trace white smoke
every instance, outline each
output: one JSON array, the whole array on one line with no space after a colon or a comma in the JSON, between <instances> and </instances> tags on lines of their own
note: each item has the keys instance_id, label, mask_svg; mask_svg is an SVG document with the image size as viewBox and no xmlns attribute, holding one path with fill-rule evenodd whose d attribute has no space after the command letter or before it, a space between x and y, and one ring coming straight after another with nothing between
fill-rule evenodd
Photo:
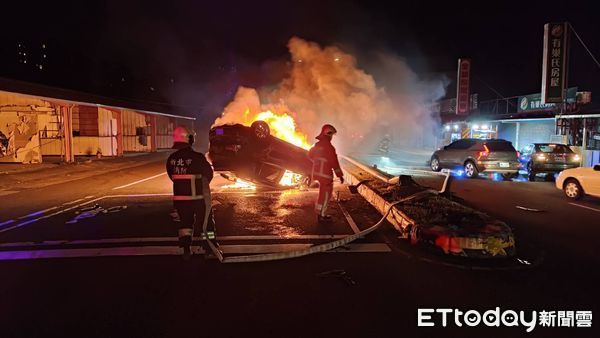
<instances>
[{"instance_id":1,"label":"white smoke","mask_svg":"<svg viewBox=\"0 0 600 338\"><path fill-rule=\"evenodd\" d=\"M338 131L335 142L340 152L347 153L359 147L367 151L381 140L388 133L394 145L401 147L433 147L433 138L438 126L438 117L431 114L431 105L444 96L447 80L421 81L402 59L385 54L381 54L377 56L374 68L379 75L376 83L376 78L359 67L355 58L351 55L334 46L321 47L316 43L294 37L288 43L291 59L289 73L275 89L262 89L260 97L256 90L240 87L233 101L224 109L221 117L216 120L214 124L235 123L246 123L249 116L254 116L263 110L276 106L278 111L284 111L294 117L297 123L297 127L308 135L310 139L318 134L322 125L326 123L333 124Z\"/></svg>"}]
</instances>

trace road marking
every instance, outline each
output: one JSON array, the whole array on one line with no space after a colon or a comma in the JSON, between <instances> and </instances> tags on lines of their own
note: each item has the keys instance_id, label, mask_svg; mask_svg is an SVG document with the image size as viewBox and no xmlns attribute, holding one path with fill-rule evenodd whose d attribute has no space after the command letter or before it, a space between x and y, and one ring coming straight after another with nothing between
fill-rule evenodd
<instances>
[{"instance_id":1,"label":"road marking","mask_svg":"<svg viewBox=\"0 0 600 338\"><path fill-rule=\"evenodd\" d=\"M225 241L230 240L230 241L241 240L302 240L339 239L346 237L348 235L296 235L287 237L276 235L242 235L238 236L217 236L217 240L221 241L221 240Z\"/></svg>"},{"instance_id":2,"label":"road marking","mask_svg":"<svg viewBox=\"0 0 600 338\"><path fill-rule=\"evenodd\" d=\"M49 211L55 210L55 209L59 208L59 206L55 206L47 209L37 211L24 216L18 217L18 219L23 219L41 215Z\"/></svg>"},{"instance_id":3,"label":"road marking","mask_svg":"<svg viewBox=\"0 0 600 338\"><path fill-rule=\"evenodd\" d=\"M600 212L600 209L587 206L575 203L569 203L569 204L583 208L598 212Z\"/></svg>"},{"instance_id":4,"label":"road marking","mask_svg":"<svg viewBox=\"0 0 600 338\"><path fill-rule=\"evenodd\" d=\"M153 176L142 179L131 183L113 188L113 190L117 190L121 189L137 184L153 179L167 174L168 173L164 172Z\"/></svg>"},{"instance_id":5,"label":"road marking","mask_svg":"<svg viewBox=\"0 0 600 338\"><path fill-rule=\"evenodd\" d=\"M172 194L141 194L119 195L112 195L102 196L79 204L72 207L60 210L54 213L31 219L27 221L2 229L0 229L0 233L6 232L38 221L40 220L49 218L78 208L85 205L105 199L110 198L116 198L125 197L129 198L134 197L141 197L172 196ZM87 196L83 199L93 198L95 196ZM54 208L50 208L53 210L59 207Z\"/></svg>"},{"instance_id":6,"label":"road marking","mask_svg":"<svg viewBox=\"0 0 600 338\"><path fill-rule=\"evenodd\" d=\"M142 242L146 243L171 242L178 242L178 237L136 237L134 238L116 238L85 240L54 240L39 242L26 242L4 243L0 243L0 247L12 247L35 246L75 245L108 244L133 243L138 243ZM263 240L315 240L338 239L346 237L348 235L302 235L291 237L284 237L273 235L266 235L262 236L218 236L217 239L219 242L224 241L240 241ZM194 240L199 241L202 237L194 237Z\"/></svg>"},{"instance_id":7,"label":"road marking","mask_svg":"<svg viewBox=\"0 0 600 338\"><path fill-rule=\"evenodd\" d=\"M177 246L139 246L135 247L86 248L40 250L0 251L0 260L21 260L38 259L92 257L119 256L182 255L181 248ZM280 252L284 252L305 249L311 247L313 244L269 244L265 245L221 245L220 248L225 254L256 254ZM384 243L359 243L357 244L349 244L344 247L338 248L328 252L337 253L354 253L377 252L389 252L392 250ZM195 246L191 248L195 254L203 253L202 248Z\"/></svg>"},{"instance_id":8,"label":"road marking","mask_svg":"<svg viewBox=\"0 0 600 338\"><path fill-rule=\"evenodd\" d=\"M0 226L2 226L13 223L16 221L13 219L9 220L8 220L4 222L0 223Z\"/></svg>"},{"instance_id":9,"label":"road marking","mask_svg":"<svg viewBox=\"0 0 600 338\"><path fill-rule=\"evenodd\" d=\"M105 198L105 196L104 196L79 204L69 208L63 209L51 214L46 215L23 222L3 229L0 229L0 233L6 232L38 221L44 219L52 217L60 214L80 207L97 201Z\"/></svg>"},{"instance_id":10,"label":"road marking","mask_svg":"<svg viewBox=\"0 0 600 338\"><path fill-rule=\"evenodd\" d=\"M355 234L360 232L360 230L348 212L342 206L339 202L337 203L342 212L351 228L354 232Z\"/></svg>"},{"instance_id":11,"label":"road marking","mask_svg":"<svg viewBox=\"0 0 600 338\"><path fill-rule=\"evenodd\" d=\"M132 194L116 195L112 195L104 196L104 198L120 198L125 197L129 198L136 197L155 197L170 196L174 195L171 193L158 193L154 194Z\"/></svg>"},{"instance_id":12,"label":"road marking","mask_svg":"<svg viewBox=\"0 0 600 338\"><path fill-rule=\"evenodd\" d=\"M95 197L92 194L91 196L87 196L83 198L72 201L66 202L61 205L65 206L75 204L79 202L83 201L87 199Z\"/></svg>"},{"instance_id":13,"label":"road marking","mask_svg":"<svg viewBox=\"0 0 600 338\"><path fill-rule=\"evenodd\" d=\"M0 191L0 196L4 196L20 192L21 191L5 190L4 191Z\"/></svg>"}]
</instances>

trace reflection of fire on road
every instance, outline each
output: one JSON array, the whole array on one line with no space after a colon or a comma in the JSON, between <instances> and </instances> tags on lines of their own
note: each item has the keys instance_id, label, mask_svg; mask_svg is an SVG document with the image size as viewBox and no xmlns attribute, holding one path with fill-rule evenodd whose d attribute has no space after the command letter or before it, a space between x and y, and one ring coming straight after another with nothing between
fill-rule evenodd
<instances>
[{"instance_id":1,"label":"reflection of fire on road","mask_svg":"<svg viewBox=\"0 0 600 338\"><path fill-rule=\"evenodd\" d=\"M246 181L242 179L236 178L233 184L225 185L221 187L222 189L233 190L254 190L256 189L256 185L248 181Z\"/></svg>"}]
</instances>

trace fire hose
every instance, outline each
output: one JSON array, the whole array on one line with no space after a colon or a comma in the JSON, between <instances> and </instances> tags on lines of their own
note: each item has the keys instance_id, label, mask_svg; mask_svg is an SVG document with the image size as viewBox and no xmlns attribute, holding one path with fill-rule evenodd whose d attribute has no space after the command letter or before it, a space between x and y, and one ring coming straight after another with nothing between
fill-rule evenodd
<instances>
[{"instance_id":1,"label":"fire hose","mask_svg":"<svg viewBox=\"0 0 600 338\"><path fill-rule=\"evenodd\" d=\"M309 247L305 249L282 252L254 255L224 257L223 253L218 249L212 241L207 239L207 242L213 253L221 263L239 263L260 262L280 260L295 258L331 250L348 244L359 238L363 237L381 227L395 205L406 202L410 200L420 199L440 192L433 190L425 190L411 195L391 203L387 210L379 221L370 227L357 233L348 236L335 241Z\"/></svg>"}]
</instances>

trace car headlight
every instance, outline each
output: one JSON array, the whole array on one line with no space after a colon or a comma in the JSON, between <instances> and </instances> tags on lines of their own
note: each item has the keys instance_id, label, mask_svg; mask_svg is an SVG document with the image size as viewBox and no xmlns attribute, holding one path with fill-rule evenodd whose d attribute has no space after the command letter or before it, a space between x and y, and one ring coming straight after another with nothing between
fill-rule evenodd
<instances>
[{"instance_id":1,"label":"car headlight","mask_svg":"<svg viewBox=\"0 0 600 338\"><path fill-rule=\"evenodd\" d=\"M535 156L536 160L542 161L546 161L547 159L546 155L544 154L538 154Z\"/></svg>"},{"instance_id":2,"label":"car headlight","mask_svg":"<svg viewBox=\"0 0 600 338\"><path fill-rule=\"evenodd\" d=\"M582 159L581 158L578 154L575 154L572 158L571 160L574 162L578 162Z\"/></svg>"}]
</instances>

